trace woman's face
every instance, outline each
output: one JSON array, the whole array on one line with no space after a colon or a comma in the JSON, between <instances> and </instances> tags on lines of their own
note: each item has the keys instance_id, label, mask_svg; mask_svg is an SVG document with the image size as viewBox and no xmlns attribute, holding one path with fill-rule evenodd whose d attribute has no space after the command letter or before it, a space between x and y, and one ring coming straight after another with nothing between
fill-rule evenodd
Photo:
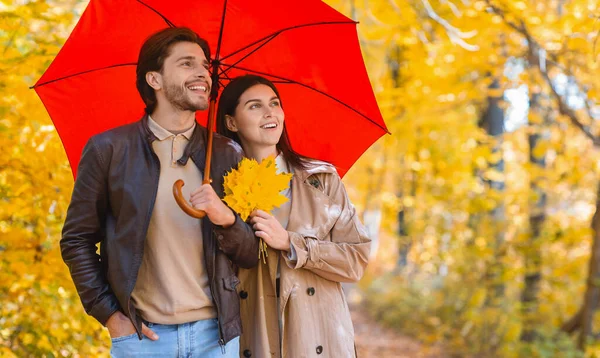
<instances>
[{"instance_id":1,"label":"woman's face","mask_svg":"<svg viewBox=\"0 0 600 358\"><path fill-rule=\"evenodd\" d=\"M268 85L258 84L248 89L241 95L233 116L226 116L226 124L229 130L237 133L240 139L242 146L247 151L252 151L261 148L276 146L282 134L284 121L284 113L279 99L273 90Z\"/></svg>"}]
</instances>

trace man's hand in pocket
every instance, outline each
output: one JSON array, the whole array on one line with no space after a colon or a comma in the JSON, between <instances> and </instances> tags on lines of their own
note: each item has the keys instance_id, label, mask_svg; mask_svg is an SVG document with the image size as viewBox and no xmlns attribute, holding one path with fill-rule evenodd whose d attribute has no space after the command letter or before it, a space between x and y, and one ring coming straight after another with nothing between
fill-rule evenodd
<instances>
[{"instance_id":1,"label":"man's hand in pocket","mask_svg":"<svg viewBox=\"0 0 600 358\"><path fill-rule=\"evenodd\" d=\"M106 326L112 339L127 336L136 333L135 327L133 325L130 319L120 311L117 311L109 317L108 321L106 322ZM159 339L158 335L149 328L143 323L142 330L142 334L149 338L151 340L155 341Z\"/></svg>"}]
</instances>

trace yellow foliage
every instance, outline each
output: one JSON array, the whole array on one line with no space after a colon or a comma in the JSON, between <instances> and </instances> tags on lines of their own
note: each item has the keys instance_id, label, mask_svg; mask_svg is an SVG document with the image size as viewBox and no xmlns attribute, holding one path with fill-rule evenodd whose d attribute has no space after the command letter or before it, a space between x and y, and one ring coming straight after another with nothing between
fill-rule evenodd
<instances>
[{"instance_id":1,"label":"yellow foliage","mask_svg":"<svg viewBox=\"0 0 600 358\"><path fill-rule=\"evenodd\" d=\"M370 268L395 267L395 273L379 284L374 274L370 303L389 325L402 328L429 342L441 342L457 356L537 357L539 352L520 352L519 337L525 325L520 302L525 274L535 270L527 260L534 254L541 258L538 317L544 318L543 329L555 330L578 309L582 299L592 234L589 223L594 207L600 159L589 140L564 116L559 116L555 98L535 65L543 62L541 51L528 52L528 41L514 27L525 26L539 45L546 49L545 64L555 81L574 80L594 106L600 98L599 53L594 47L598 34L597 17L598 0L547 1L478 0L474 1L326 1L361 23L358 29L367 69L381 109L392 135L387 135L369 149L343 180L359 212L381 212L380 240L397 240L380 246L406 252L407 267L398 266L391 249L376 255L388 261L371 260ZM63 148L47 114L33 91L28 89L55 56L86 1L75 0L5 2L0 5L0 42L3 51L0 60L0 297L0 357L57 356L107 356L108 333L84 313L57 246L73 182ZM289 184L289 178L273 177L274 164L268 170L257 164L245 164L243 178L231 172L226 179L229 205L246 217L259 204L267 210L284 202L279 192ZM479 125L490 95L495 97L524 85L531 95L540 95L541 110L529 110L525 127L492 139ZM544 223L538 238L531 235L530 220L540 199L545 198ZM501 303L490 299L495 284L505 288ZM546 352L566 354L562 346L550 345ZM524 70L508 76L508 62ZM542 137L532 149L529 134L538 134ZM257 197L257 182L271 194ZM504 18L490 10L490 3L502 9ZM489 89L493 80L499 80L500 90ZM585 123L598 134L596 120ZM575 113L587 115L583 105ZM554 334L546 341L555 344ZM600 351L595 345L588 353Z\"/></svg>"},{"instance_id":2,"label":"yellow foliage","mask_svg":"<svg viewBox=\"0 0 600 358\"><path fill-rule=\"evenodd\" d=\"M225 194L224 201L245 221L254 210L262 210L268 212L284 203L288 200L281 192L289 187L290 181L292 174L288 173L277 173L277 168L274 157L268 157L260 163L253 159L244 158L239 164L237 169L235 169L224 176L224 190Z\"/></svg>"},{"instance_id":3,"label":"yellow foliage","mask_svg":"<svg viewBox=\"0 0 600 358\"><path fill-rule=\"evenodd\" d=\"M391 135L380 140L359 161L344 179L359 210L380 211L382 215L380 230L396 237L397 255L384 265L393 265L394 273L384 278L409 277L412 285L389 284L389 291L378 286L369 300L378 313L397 318L390 324L427 341L443 342L455 356L541 357L544 350L547 356L578 357L571 342L555 343L555 333L581 306L591 239L589 225L594 208L598 182L599 153L568 117L559 114L555 96L541 75L538 65L545 66L558 92L587 92L589 110L577 94L568 94L568 100L593 134L600 134L598 122L589 118L587 111L597 112L600 88L598 39L598 1L509 1L505 0L455 1L384 1L352 2L331 0L327 1L361 23L358 28L370 78ZM488 96L503 98L504 125L516 117L506 95L508 90L526 89L528 97L537 96L537 108L523 108L520 127L493 138L478 126L488 104ZM526 346L519 337L528 323L520 308L525 275L532 271L541 273L535 318L544 321L535 328L548 333L544 346ZM530 40L517 30L522 26L545 51L529 50ZM530 223L542 212L540 234L533 236ZM504 295L496 303L492 300L494 284L503 287ZM531 257L540 257L541 267L532 268ZM430 330L434 317L441 317L442 324ZM489 89L493 81L498 80L499 89ZM386 295L395 290L398 294L388 301ZM377 253L377 258L390 257L388 253ZM490 5L502 10L501 16ZM575 87L566 89L567 81Z\"/></svg>"},{"instance_id":4,"label":"yellow foliage","mask_svg":"<svg viewBox=\"0 0 600 358\"><path fill-rule=\"evenodd\" d=\"M0 65L0 169L0 357L85 356L107 356L108 335L96 321L85 313L74 288L66 266L62 261L59 246L62 226L73 184L72 175L60 140L42 104L33 90L28 89L41 75L57 52L85 3L75 0L3 2L0 6L0 40L2 54Z\"/></svg>"}]
</instances>

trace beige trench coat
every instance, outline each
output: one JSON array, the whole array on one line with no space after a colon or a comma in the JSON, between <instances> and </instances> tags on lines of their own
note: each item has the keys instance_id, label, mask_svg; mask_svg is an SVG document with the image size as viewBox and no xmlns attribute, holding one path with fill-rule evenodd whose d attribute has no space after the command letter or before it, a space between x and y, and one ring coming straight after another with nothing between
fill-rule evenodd
<instances>
[{"instance_id":1,"label":"beige trench coat","mask_svg":"<svg viewBox=\"0 0 600 358\"><path fill-rule=\"evenodd\" d=\"M270 249L267 264L260 263L254 269L240 269L239 276L241 282L237 289L240 296L243 331L240 343L240 356L260 358L278 357L289 358L318 357L355 357L354 332L347 303L340 282L357 282L362 276L367 265L370 247L370 241L349 200L344 187L334 167L324 164L307 170L296 170L291 182L292 192L291 211L287 229L293 246L297 254L297 262L290 261L287 253ZM280 259L280 306L278 311L275 285L278 261ZM280 352L279 331L281 321L282 339Z\"/></svg>"}]
</instances>

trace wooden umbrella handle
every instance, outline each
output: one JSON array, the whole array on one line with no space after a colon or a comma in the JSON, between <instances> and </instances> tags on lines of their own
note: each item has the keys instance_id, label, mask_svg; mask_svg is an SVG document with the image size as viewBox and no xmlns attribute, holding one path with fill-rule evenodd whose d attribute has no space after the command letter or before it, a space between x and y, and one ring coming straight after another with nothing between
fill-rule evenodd
<instances>
[{"instance_id":1,"label":"wooden umbrella handle","mask_svg":"<svg viewBox=\"0 0 600 358\"><path fill-rule=\"evenodd\" d=\"M173 188L173 194L175 199L177 203L184 212L189 215L195 218L202 218L207 214L203 211L194 208L184 199L181 188L185 185L183 180L179 179L174 183Z\"/></svg>"}]
</instances>

